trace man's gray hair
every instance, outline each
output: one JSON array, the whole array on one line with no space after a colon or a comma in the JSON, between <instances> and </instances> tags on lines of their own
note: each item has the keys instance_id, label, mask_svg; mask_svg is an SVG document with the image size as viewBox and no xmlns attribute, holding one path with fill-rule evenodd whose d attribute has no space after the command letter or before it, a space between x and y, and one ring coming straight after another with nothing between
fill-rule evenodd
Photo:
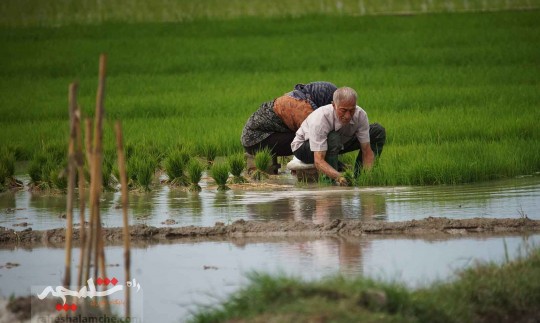
<instances>
[{"instance_id":1,"label":"man's gray hair","mask_svg":"<svg viewBox=\"0 0 540 323\"><path fill-rule=\"evenodd\" d=\"M341 87L336 90L333 95L333 101L338 107L340 102L351 102L354 100L355 104L357 100L357 94L355 90L349 87Z\"/></svg>"}]
</instances>

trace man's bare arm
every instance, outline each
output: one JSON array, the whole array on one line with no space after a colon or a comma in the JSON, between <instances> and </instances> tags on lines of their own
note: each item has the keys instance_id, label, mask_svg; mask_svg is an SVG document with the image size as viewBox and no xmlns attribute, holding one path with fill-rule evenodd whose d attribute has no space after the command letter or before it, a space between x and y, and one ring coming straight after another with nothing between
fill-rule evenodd
<instances>
[{"instance_id":1,"label":"man's bare arm","mask_svg":"<svg viewBox=\"0 0 540 323\"><path fill-rule=\"evenodd\" d=\"M368 143L360 143L360 146L362 153L363 169L368 170L372 168L375 159L374 154L370 146L370 145L369 141Z\"/></svg>"},{"instance_id":2,"label":"man's bare arm","mask_svg":"<svg viewBox=\"0 0 540 323\"><path fill-rule=\"evenodd\" d=\"M329 177L335 180L341 185L347 185L347 182L344 177L342 177L340 173L336 170L329 164L325 161L326 151L315 151L314 154L314 163L317 170L325 174Z\"/></svg>"}]
</instances>

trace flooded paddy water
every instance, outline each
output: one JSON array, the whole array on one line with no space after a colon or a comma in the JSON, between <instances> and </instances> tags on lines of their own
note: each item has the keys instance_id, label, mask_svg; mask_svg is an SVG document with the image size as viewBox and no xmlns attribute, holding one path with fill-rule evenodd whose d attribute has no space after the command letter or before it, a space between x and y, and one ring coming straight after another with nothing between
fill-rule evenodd
<instances>
[{"instance_id":1,"label":"flooded paddy water","mask_svg":"<svg viewBox=\"0 0 540 323\"><path fill-rule=\"evenodd\" d=\"M240 219L261 221L274 220L312 221L320 223L335 219L402 221L421 219L431 216L461 219L480 217L499 218L519 218L524 215L531 219L540 220L540 176L524 177L483 183L448 186L346 188L327 186L296 187L288 177L276 180L273 186L248 187L234 186L229 191L219 192L214 188L203 186L203 192L197 193L161 186L149 193L132 193L129 198L130 224L146 224L150 226L212 226L217 222L230 223ZM0 193L0 226L21 230L31 227L34 231L65 227L66 195L46 195L24 191ZM119 192L104 192L100 204L102 221L105 227L122 227L121 197ZM74 214L80 212L75 207Z\"/></svg>"},{"instance_id":2,"label":"flooded paddy water","mask_svg":"<svg viewBox=\"0 0 540 323\"><path fill-rule=\"evenodd\" d=\"M315 236L201 237L190 239L150 241L132 241L132 276L142 285L142 297L132 307L134 314L147 321L172 322L184 321L199 305L216 305L247 282L246 274L253 271L285 274L312 279L339 273L352 276L360 274L389 281L397 281L413 288L424 286L434 281L452 279L455 271L483 261L503 262L525 254L526 250L540 243L540 232L528 233L473 234L453 235L446 234L408 235ZM295 186L288 177L275 180L269 185L254 188L236 187L226 192L217 192L212 186L203 186L203 192L193 193L161 186L151 193L130 195L130 222L134 224L162 227L213 226L217 222L228 224L239 220L269 222L300 221L310 223L326 223L334 219L389 222L419 220L431 217L445 217L450 219L495 218L528 218L540 221L540 176L530 176L485 183L451 186L352 188ZM59 285L63 277L64 251L60 246L37 244L0 244L0 297L29 295L34 286ZM42 230L65 227L65 196L33 194L27 191L0 193L0 226L19 231L27 229ZM107 228L120 227L122 223L119 192L104 193L101 202L102 221ZM109 277L123 277L123 248L113 242L106 249ZM79 250L74 248L73 261L79 258ZM7 263L18 264L11 268Z\"/></svg>"}]
</instances>

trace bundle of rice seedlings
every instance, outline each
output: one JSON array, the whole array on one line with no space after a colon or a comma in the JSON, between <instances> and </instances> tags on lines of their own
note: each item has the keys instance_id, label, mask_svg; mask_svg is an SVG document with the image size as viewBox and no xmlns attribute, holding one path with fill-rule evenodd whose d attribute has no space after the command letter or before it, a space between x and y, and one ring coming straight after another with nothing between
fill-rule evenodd
<instances>
[{"instance_id":1,"label":"bundle of rice seedlings","mask_svg":"<svg viewBox=\"0 0 540 323\"><path fill-rule=\"evenodd\" d=\"M6 189L6 184L8 176L9 170L8 172L8 168L3 159L1 162L0 160L0 192L5 191Z\"/></svg>"},{"instance_id":2,"label":"bundle of rice seedlings","mask_svg":"<svg viewBox=\"0 0 540 323\"><path fill-rule=\"evenodd\" d=\"M114 186L118 183L117 182L113 177L113 166L116 164L114 154L110 154L106 153L102 164L102 180L103 190L110 191L114 190ZM116 179L118 178L117 176Z\"/></svg>"},{"instance_id":3,"label":"bundle of rice seedlings","mask_svg":"<svg viewBox=\"0 0 540 323\"><path fill-rule=\"evenodd\" d=\"M52 185L52 187L59 190L64 193L67 192L67 187L68 183L67 174L65 170L65 168L60 168L54 167L56 168L51 169L49 173L49 181Z\"/></svg>"},{"instance_id":4,"label":"bundle of rice seedlings","mask_svg":"<svg viewBox=\"0 0 540 323\"><path fill-rule=\"evenodd\" d=\"M226 185L229 175L229 165L226 163L214 163L211 169L211 176L215 181L218 186L218 190L226 190L230 189Z\"/></svg>"},{"instance_id":5,"label":"bundle of rice seedlings","mask_svg":"<svg viewBox=\"0 0 540 323\"><path fill-rule=\"evenodd\" d=\"M197 192L201 191L201 188L198 183L199 183L202 177L202 174L204 170L204 166L198 159L194 158L191 158L187 165L187 171L190 184L189 189L191 191L197 191Z\"/></svg>"},{"instance_id":6,"label":"bundle of rice seedlings","mask_svg":"<svg viewBox=\"0 0 540 323\"><path fill-rule=\"evenodd\" d=\"M29 166L28 172L30 176L30 188L41 190L56 188L62 190L64 186L61 179L56 178L60 173L57 165L65 165L66 161L57 154L53 153L51 154L40 151L35 154ZM67 180L66 182L66 188L67 186Z\"/></svg>"},{"instance_id":7,"label":"bundle of rice seedlings","mask_svg":"<svg viewBox=\"0 0 540 323\"><path fill-rule=\"evenodd\" d=\"M357 179L354 174L354 170L353 169L347 168L343 173L343 177L347 180L348 184L348 186L357 186Z\"/></svg>"},{"instance_id":8,"label":"bundle of rice seedlings","mask_svg":"<svg viewBox=\"0 0 540 323\"><path fill-rule=\"evenodd\" d=\"M207 159L208 165L209 168L213 163L217 155L217 153L218 149L216 145L210 143L206 143L201 148L203 156Z\"/></svg>"},{"instance_id":9,"label":"bundle of rice seedlings","mask_svg":"<svg viewBox=\"0 0 540 323\"><path fill-rule=\"evenodd\" d=\"M268 173L267 175L266 171L270 166L272 162L272 155L269 148L265 148L260 150L255 154L254 163L255 161L256 170L252 173L252 178L256 180L261 180L267 178L268 178Z\"/></svg>"},{"instance_id":10,"label":"bundle of rice seedlings","mask_svg":"<svg viewBox=\"0 0 540 323\"><path fill-rule=\"evenodd\" d=\"M15 170L15 154L8 150L2 150L0 153L0 192L8 188L14 188L19 186L19 181L15 180L14 176Z\"/></svg>"},{"instance_id":11,"label":"bundle of rice seedlings","mask_svg":"<svg viewBox=\"0 0 540 323\"><path fill-rule=\"evenodd\" d=\"M132 185L141 189L145 191L150 191L156 167L156 162L153 158L149 157L143 157L133 156L128 162L128 171L127 169L128 176L132 181Z\"/></svg>"},{"instance_id":12,"label":"bundle of rice seedlings","mask_svg":"<svg viewBox=\"0 0 540 323\"><path fill-rule=\"evenodd\" d=\"M230 169L230 171L233 176L232 182L237 184L240 183L245 183L246 179L242 176L242 173L246 166L246 161L243 154L235 154L230 156L229 155L228 160L227 159Z\"/></svg>"},{"instance_id":13,"label":"bundle of rice seedlings","mask_svg":"<svg viewBox=\"0 0 540 323\"><path fill-rule=\"evenodd\" d=\"M184 186L189 184L188 180L184 173L185 170L190 158L188 153L183 151L173 150L165 160L164 165L165 171L168 177L168 183L172 185L184 185Z\"/></svg>"}]
</instances>

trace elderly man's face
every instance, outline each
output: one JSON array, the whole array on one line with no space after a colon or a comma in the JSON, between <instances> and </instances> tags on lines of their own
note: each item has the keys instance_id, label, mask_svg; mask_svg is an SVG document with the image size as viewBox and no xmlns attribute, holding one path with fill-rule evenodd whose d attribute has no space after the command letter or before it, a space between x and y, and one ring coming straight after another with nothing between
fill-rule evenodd
<instances>
[{"instance_id":1,"label":"elderly man's face","mask_svg":"<svg viewBox=\"0 0 540 323\"><path fill-rule=\"evenodd\" d=\"M353 117L356 111L356 104L355 100L352 100L348 101L343 101L339 102L339 105L332 103L340 122L344 125L349 123Z\"/></svg>"}]
</instances>

